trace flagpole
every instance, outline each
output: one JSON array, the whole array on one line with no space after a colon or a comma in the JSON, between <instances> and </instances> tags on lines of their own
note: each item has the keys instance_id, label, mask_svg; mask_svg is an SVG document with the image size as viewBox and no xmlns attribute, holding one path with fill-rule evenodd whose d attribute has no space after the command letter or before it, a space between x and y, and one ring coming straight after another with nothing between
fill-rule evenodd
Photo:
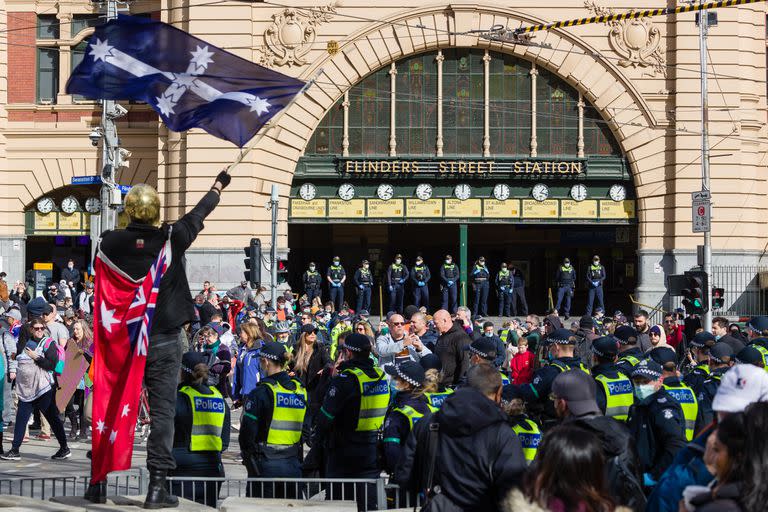
<instances>
[{"instance_id":1,"label":"flagpole","mask_svg":"<svg viewBox=\"0 0 768 512\"><path fill-rule=\"evenodd\" d=\"M266 123L261 132L254 137L244 150L241 150L239 156L224 171L228 173L243 161L246 155L260 143L271 129L278 124L280 119L289 109L317 80L320 75L325 72L322 67L311 79L307 81L304 85L285 107Z\"/></svg>"}]
</instances>

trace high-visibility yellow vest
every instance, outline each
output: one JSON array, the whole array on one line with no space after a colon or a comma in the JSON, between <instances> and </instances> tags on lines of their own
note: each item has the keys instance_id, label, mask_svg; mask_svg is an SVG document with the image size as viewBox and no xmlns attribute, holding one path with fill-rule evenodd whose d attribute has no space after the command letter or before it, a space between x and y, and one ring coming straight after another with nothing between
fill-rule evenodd
<instances>
[{"instance_id":1,"label":"high-visibility yellow vest","mask_svg":"<svg viewBox=\"0 0 768 512\"><path fill-rule=\"evenodd\" d=\"M194 452L203 451L221 451L223 446L221 436L224 424L226 412L226 405L220 392L215 388L210 388L212 394L204 394L200 393L190 386L183 386L179 391L189 398L193 417L189 450Z\"/></svg>"},{"instance_id":2,"label":"high-visibility yellow vest","mask_svg":"<svg viewBox=\"0 0 768 512\"><path fill-rule=\"evenodd\" d=\"M510 331L510 329L503 329L500 334L500 339L506 344L507 344Z\"/></svg>"},{"instance_id":3,"label":"high-visibility yellow vest","mask_svg":"<svg viewBox=\"0 0 768 512\"><path fill-rule=\"evenodd\" d=\"M693 369L696 370L701 370L706 375L710 375L711 371L709 365L706 363L700 363Z\"/></svg>"},{"instance_id":4,"label":"high-visibility yellow vest","mask_svg":"<svg viewBox=\"0 0 768 512\"><path fill-rule=\"evenodd\" d=\"M625 361L629 363L632 367L636 366L640 361L641 360L636 357L631 355L628 355L621 357L617 360L620 362Z\"/></svg>"},{"instance_id":5,"label":"high-visibility yellow vest","mask_svg":"<svg viewBox=\"0 0 768 512\"><path fill-rule=\"evenodd\" d=\"M436 412L441 408L444 402L447 397L454 393L454 390L447 388L441 392L429 393L425 393L424 396L431 411Z\"/></svg>"},{"instance_id":6,"label":"high-visibility yellow vest","mask_svg":"<svg viewBox=\"0 0 768 512\"><path fill-rule=\"evenodd\" d=\"M338 347L338 339L340 335L344 332L351 332L352 330L351 326L347 326L340 322L334 326L334 327L331 331L331 341L330 356L331 360L335 360Z\"/></svg>"},{"instance_id":7,"label":"high-visibility yellow vest","mask_svg":"<svg viewBox=\"0 0 768 512\"><path fill-rule=\"evenodd\" d=\"M761 345L755 344L750 345L752 346L761 353L765 370L768 372L768 348L765 347Z\"/></svg>"},{"instance_id":8,"label":"high-visibility yellow vest","mask_svg":"<svg viewBox=\"0 0 768 512\"><path fill-rule=\"evenodd\" d=\"M634 401L633 387L631 381L623 374L619 372L617 378L610 378L604 375L599 375L594 378L603 386L606 398L606 407L605 416L611 417L619 421L627 422L629 408L633 405Z\"/></svg>"},{"instance_id":9,"label":"high-visibility yellow vest","mask_svg":"<svg viewBox=\"0 0 768 512\"><path fill-rule=\"evenodd\" d=\"M541 431L536 423L528 418L522 421L525 425L519 424L519 423L511 427L520 440L526 462L529 464L535 459L542 436Z\"/></svg>"},{"instance_id":10,"label":"high-visibility yellow vest","mask_svg":"<svg viewBox=\"0 0 768 512\"><path fill-rule=\"evenodd\" d=\"M498 372L500 373L502 381L502 385L509 385L511 382L508 376L502 371Z\"/></svg>"},{"instance_id":11,"label":"high-visibility yellow vest","mask_svg":"<svg viewBox=\"0 0 768 512\"><path fill-rule=\"evenodd\" d=\"M572 366L560 363L555 361L556 362L549 363L553 366L557 367L561 372L565 372L574 369L579 369L586 373L587 375L591 375L591 371L582 363L577 366Z\"/></svg>"},{"instance_id":12,"label":"high-visibility yellow vest","mask_svg":"<svg viewBox=\"0 0 768 512\"><path fill-rule=\"evenodd\" d=\"M378 430L383 424L387 409L389 405L390 393L388 381L384 378L386 374L376 367L374 369L378 377L370 377L362 370L358 368L348 368L344 372L355 376L358 382L361 396L360 407L356 432L370 432Z\"/></svg>"},{"instance_id":13,"label":"high-visibility yellow vest","mask_svg":"<svg viewBox=\"0 0 768 512\"><path fill-rule=\"evenodd\" d=\"M393 411L398 412L402 414L408 419L409 423L410 431L412 431L414 426L419 420L423 418L424 414L419 412L411 406L405 405L401 407L394 408Z\"/></svg>"},{"instance_id":14,"label":"high-visibility yellow vest","mask_svg":"<svg viewBox=\"0 0 768 512\"><path fill-rule=\"evenodd\" d=\"M264 384L272 391L273 404L272 417L267 438L267 445L294 445L300 442L303 424L307 408L307 391L295 380L296 389L290 390L277 383L268 382Z\"/></svg>"},{"instance_id":15,"label":"high-visibility yellow vest","mask_svg":"<svg viewBox=\"0 0 768 512\"><path fill-rule=\"evenodd\" d=\"M667 391L681 406L685 420L685 433L687 441L692 441L694 433L696 419L698 414L698 402L695 394L691 388L684 384L680 383L679 385L675 386L664 384L664 387Z\"/></svg>"}]
</instances>

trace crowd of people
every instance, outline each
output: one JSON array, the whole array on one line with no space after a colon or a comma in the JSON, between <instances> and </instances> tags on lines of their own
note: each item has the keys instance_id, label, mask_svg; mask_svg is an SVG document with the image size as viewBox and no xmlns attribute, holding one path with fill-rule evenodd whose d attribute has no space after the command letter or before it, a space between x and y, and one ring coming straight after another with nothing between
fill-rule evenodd
<instances>
[{"instance_id":1,"label":"crowd of people","mask_svg":"<svg viewBox=\"0 0 768 512\"><path fill-rule=\"evenodd\" d=\"M392 508L417 499L429 510L498 510L607 511L620 509L658 511L760 510L768 487L760 478L768 453L763 433L768 423L768 317L754 317L743 327L715 317L712 332L704 331L696 315L666 314L662 324L651 325L647 311L606 317L601 307L566 327L556 311L495 324L462 306L454 313L410 306L373 324L367 311L355 311L346 304L317 304L287 292L272 304L246 282L222 293L208 281L194 297L194 319L182 330L183 348L173 423L173 476L224 477L221 453L228 449L233 424L237 429L240 455L250 477L279 478L319 477L356 479L377 478L384 472L402 491L389 497ZM62 408L60 381L68 347L90 362L93 353L91 325L93 307L91 283L78 278L78 286L68 294L57 291L32 299L17 284L11 293L6 282L0 281L4 427L14 426L11 447L0 455L3 460L18 460L30 430L60 444L52 459L70 458L68 441L89 438L88 402L92 385L88 367ZM188 485L173 481L170 491L215 506L219 484L201 480ZM296 498L295 490L251 486L249 496ZM360 493L360 508L373 509L372 493ZM206 400L205 417L199 414L195 400ZM68 301L73 292L85 300Z\"/></svg>"}]
</instances>

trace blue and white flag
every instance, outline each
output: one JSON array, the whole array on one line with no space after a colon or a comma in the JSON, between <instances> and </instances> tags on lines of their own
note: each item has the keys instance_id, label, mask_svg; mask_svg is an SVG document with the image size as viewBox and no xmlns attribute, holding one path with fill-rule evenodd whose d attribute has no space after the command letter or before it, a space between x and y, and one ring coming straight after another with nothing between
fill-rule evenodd
<instances>
[{"instance_id":1,"label":"blue and white flag","mask_svg":"<svg viewBox=\"0 0 768 512\"><path fill-rule=\"evenodd\" d=\"M304 86L304 82L260 66L216 47L168 24L140 17L121 16L98 27L89 39L84 59L73 71L66 88L67 92L95 99L114 99L141 100L151 105L170 129L179 132L198 127L213 135L243 147L267 121L285 107Z\"/></svg>"}]
</instances>

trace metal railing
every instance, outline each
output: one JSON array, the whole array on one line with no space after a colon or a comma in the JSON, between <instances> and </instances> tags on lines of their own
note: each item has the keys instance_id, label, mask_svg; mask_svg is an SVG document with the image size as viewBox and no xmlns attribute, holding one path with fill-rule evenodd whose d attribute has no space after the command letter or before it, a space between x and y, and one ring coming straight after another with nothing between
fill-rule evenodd
<instances>
[{"instance_id":1,"label":"metal railing","mask_svg":"<svg viewBox=\"0 0 768 512\"><path fill-rule=\"evenodd\" d=\"M768 311L768 267L762 266L713 266L710 287L724 288L725 294L724 308L714 311L715 315L728 316L748 316L765 315Z\"/></svg>"},{"instance_id":2,"label":"metal railing","mask_svg":"<svg viewBox=\"0 0 768 512\"><path fill-rule=\"evenodd\" d=\"M411 495L383 478L368 479L286 478L168 477L170 489L177 496L216 508L228 497L270 498L296 500L329 501L356 503L359 511L413 508L413 500ZM89 476L66 476L62 477L22 478L0 478L0 494L47 500L53 497L72 496L83 496L89 482ZM107 496L141 496L146 493L148 482L147 471L142 468L132 473L112 475L107 480Z\"/></svg>"}]
</instances>

